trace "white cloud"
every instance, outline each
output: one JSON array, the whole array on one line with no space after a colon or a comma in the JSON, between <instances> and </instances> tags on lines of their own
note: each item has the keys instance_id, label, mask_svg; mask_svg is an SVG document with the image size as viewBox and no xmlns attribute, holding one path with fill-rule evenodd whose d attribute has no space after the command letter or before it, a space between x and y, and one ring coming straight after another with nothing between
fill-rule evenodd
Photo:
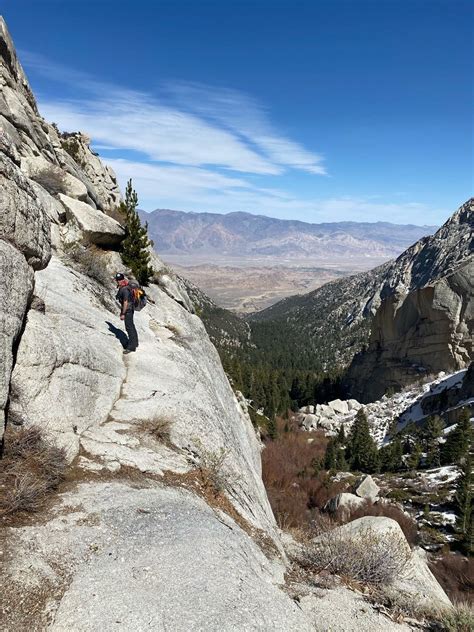
<instances>
[{"instance_id":1,"label":"white cloud","mask_svg":"<svg viewBox=\"0 0 474 632\"><path fill-rule=\"evenodd\" d=\"M193 84L176 84L171 101L163 94L156 96L97 81L83 73L52 64L40 56L24 52L23 56L29 67L55 81L75 86L75 94L83 92L83 97L59 100L48 98L40 100L41 113L64 129L83 129L98 143L104 146L139 151L152 161L195 166L217 166L236 171L264 175L280 175L290 167L319 175L325 174L321 156L308 151L298 144L274 132L262 108L246 95L230 90L218 90Z\"/></svg>"},{"instance_id":2,"label":"white cloud","mask_svg":"<svg viewBox=\"0 0 474 632\"><path fill-rule=\"evenodd\" d=\"M270 122L267 111L255 100L237 91L228 89L218 89L195 83L176 82L168 85L168 90L177 99L178 103L185 105L203 117L224 126L245 139L252 145L256 147L274 163L308 172L312 174L322 175L326 174L322 156L306 149L301 145L287 138L276 131Z\"/></svg>"}]
</instances>

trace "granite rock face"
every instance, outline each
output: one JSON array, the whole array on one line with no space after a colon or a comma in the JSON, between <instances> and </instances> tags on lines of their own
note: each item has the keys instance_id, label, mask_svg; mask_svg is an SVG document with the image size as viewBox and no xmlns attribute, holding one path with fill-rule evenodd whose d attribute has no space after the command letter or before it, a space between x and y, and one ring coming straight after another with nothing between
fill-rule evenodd
<instances>
[{"instance_id":1,"label":"granite rock face","mask_svg":"<svg viewBox=\"0 0 474 632\"><path fill-rule=\"evenodd\" d=\"M215 632L237 630L274 630L307 632L320 629L277 584L283 583L283 568L272 564L247 534L229 517L210 508L203 500L184 490L151 484L142 489L118 481L109 483L82 484L72 492L63 495L59 506L46 524L12 530L12 545L16 554L1 571L13 594L20 589L23 603L28 602L41 584L60 597L49 603L49 608L36 614L36 629L88 631L137 630L177 631L204 630ZM23 629L20 605L8 612L4 623L10 629ZM24 572L27 567L30 583L25 583Z\"/></svg>"},{"instance_id":2,"label":"granite rock face","mask_svg":"<svg viewBox=\"0 0 474 632\"><path fill-rule=\"evenodd\" d=\"M16 347L34 285L33 271L46 268L51 255L51 236L56 245L60 226L67 219L57 198L35 180L38 170L60 173L66 191L96 207L108 210L120 200L120 192L111 170L103 167L98 158L94 156L83 138L75 161L71 156L64 140L60 138L56 128L44 121L40 115L33 95L18 59L4 20L0 18L0 270L3 295L8 297L0 321L0 336L4 360L0 368L0 434L3 435L4 411L7 406L10 376Z\"/></svg>"},{"instance_id":3,"label":"granite rock face","mask_svg":"<svg viewBox=\"0 0 474 632\"><path fill-rule=\"evenodd\" d=\"M370 342L368 350L356 356L348 372L347 383L351 394L361 401L373 401L379 398L390 388L398 390L423 375L435 374L440 371L453 372L465 368L474 357L474 259L458 267L455 272L419 289L406 293L397 292L384 301L377 312L373 322Z\"/></svg>"}]
</instances>

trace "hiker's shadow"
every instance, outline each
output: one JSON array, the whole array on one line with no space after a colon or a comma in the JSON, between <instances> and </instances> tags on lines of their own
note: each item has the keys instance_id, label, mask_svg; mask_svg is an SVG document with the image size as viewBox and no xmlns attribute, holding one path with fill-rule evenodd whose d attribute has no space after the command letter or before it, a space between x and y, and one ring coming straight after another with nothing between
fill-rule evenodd
<instances>
[{"instance_id":1,"label":"hiker's shadow","mask_svg":"<svg viewBox=\"0 0 474 632\"><path fill-rule=\"evenodd\" d=\"M127 348L128 342L128 338L124 331L116 327L111 323L107 321L105 321L107 325L110 332L112 332L119 341L124 349Z\"/></svg>"}]
</instances>

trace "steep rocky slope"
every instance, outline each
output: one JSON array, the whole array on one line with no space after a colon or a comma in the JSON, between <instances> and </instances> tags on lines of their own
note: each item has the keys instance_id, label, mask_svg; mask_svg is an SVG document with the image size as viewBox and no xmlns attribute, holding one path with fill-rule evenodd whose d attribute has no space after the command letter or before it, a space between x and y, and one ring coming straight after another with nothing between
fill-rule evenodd
<instances>
[{"instance_id":1,"label":"steep rocky slope","mask_svg":"<svg viewBox=\"0 0 474 632\"><path fill-rule=\"evenodd\" d=\"M1 629L16 630L241 630L327 630L317 611L320 595L307 595L302 607L283 589L286 555L261 479L260 445L244 405L233 393L216 352L182 282L153 257L154 280L148 291L152 302L136 318L141 346L136 354L122 356L123 331L114 300L112 274L122 266L117 250L125 230L112 216L120 194L113 175L90 151L84 134L63 135L41 118L4 23L0 18L1 132L0 138L1 192L0 237L2 297L0 328L3 350L0 377L0 406L8 428L4 447L6 456L17 427L39 427L44 435L65 449L69 466L65 483L38 514L2 520ZM375 625L387 631L404 629L355 599L323 593L338 613L342 629L366 629ZM447 599L430 574L426 590L429 600ZM153 432L158 426L167 430L158 440ZM350 627L357 611L357 628Z\"/></svg>"},{"instance_id":2,"label":"steep rocky slope","mask_svg":"<svg viewBox=\"0 0 474 632\"><path fill-rule=\"evenodd\" d=\"M3 21L0 25L2 90L0 104L2 126L0 163L2 168L0 231L2 306L1 410L10 424L35 425L66 449L72 476L84 482L59 496L54 509L26 527L3 527L2 586L9 585L11 598L2 604L3 622L10 629L42 629L49 623L55 629L106 629L111 625L104 604L115 610L114 622L124 615L123 629L148 627L150 618L162 621L160 629L189 629L185 609L200 628L217 629L231 592L239 589L245 608L236 604L235 615L250 630L258 621L271 628L279 617L287 629L309 629L309 623L278 585L283 581L281 560L274 568L243 528L270 545L279 561L283 551L261 479L260 446L248 416L232 392L216 352L181 283L154 257L156 283L148 289L154 302L137 319L141 350L124 361L120 339L122 328L113 297L112 273L122 267L116 250L124 231L110 215L121 196L111 172L90 152L84 135L62 136L41 118ZM223 506L239 523L217 508L208 507L197 492L173 490L191 483L198 466L212 470L218 460ZM138 604L149 592L149 564L162 572L169 558L166 584L173 597L163 602L163 592L152 616ZM169 424L169 444L157 442L139 424L165 418ZM89 618L74 604L76 585L83 596L82 581L95 593L88 606L98 605L96 615ZM126 592L103 580L120 572ZM109 571L92 553L106 546ZM202 590L202 581L213 572L214 589ZM186 604L178 601L184 584L196 587L186 591ZM108 486L100 480L109 475L116 478ZM156 533L156 561L150 557ZM134 593L129 586L142 577ZM169 476L177 477L171 489ZM26 577L24 563L31 569Z\"/></svg>"},{"instance_id":3,"label":"steep rocky slope","mask_svg":"<svg viewBox=\"0 0 474 632\"><path fill-rule=\"evenodd\" d=\"M453 344L458 349L447 367L440 367L435 363L429 370L462 368L458 356L462 356L464 363L472 350L470 339L472 332L471 318L472 274L467 266L472 263L474 252L474 202L471 198L432 236L421 239L396 259L369 272L332 282L306 295L286 299L269 308L250 317L251 322L265 323L268 327L285 324L306 350L309 346L320 359L323 366L348 365L355 353L370 341L375 354L387 337L387 347L383 362L387 361L393 353L402 353L401 349L391 349L388 340L396 337L400 346L410 346L414 341L407 331L418 323L426 325L434 319L447 345ZM434 335L435 331L430 328L418 333L418 347L422 337ZM377 319L371 339L370 332L372 321L377 312ZM389 322L393 328L385 334L380 333ZM451 304L445 308L442 302L447 300ZM395 311L400 319L394 322ZM415 354L408 362L415 362L415 358ZM354 390L354 394L360 395L360 390ZM445 350L437 350L438 355ZM406 307L401 310L402 302Z\"/></svg>"}]
</instances>

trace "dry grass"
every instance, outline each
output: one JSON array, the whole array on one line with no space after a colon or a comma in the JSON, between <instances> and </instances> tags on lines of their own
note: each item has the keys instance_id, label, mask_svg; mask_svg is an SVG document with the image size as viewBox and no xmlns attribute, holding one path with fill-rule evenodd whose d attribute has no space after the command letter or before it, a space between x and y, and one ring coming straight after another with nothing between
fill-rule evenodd
<instances>
[{"instance_id":1,"label":"dry grass","mask_svg":"<svg viewBox=\"0 0 474 632\"><path fill-rule=\"evenodd\" d=\"M105 213L107 215L116 221L123 226L125 225L126 220L124 214L121 210L120 207L113 207L106 210Z\"/></svg>"},{"instance_id":2,"label":"dry grass","mask_svg":"<svg viewBox=\"0 0 474 632\"><path fill-rule=\"evenodd\" d=\"M393 519L398 523L411 547L416 546L418 539L418 528L416 522L401 509L394 504L381 502L373 504L368 500L363 506L354 509L350 512L349 517L345 522L351 522L359 518L366 516L381 516Z\"/></svg>"},{"instance_id":3,"label":"dry grass","mask_svg":"<svg viewBox=\"0 0 474 632\"><path fill-rule=\"evenodd\" d=\"M204 484L212 486L216 493L221 492L228 488L233 483L229 479L228 473L224 469L224 464L229 454L229 450L222 447L218 450L212 451L207 450L201 447L200 450L199 469L201 478Z\"/></svg>"},{"instance_id":4,"label":"dry grass","mask_svg":"<svg viewBox=\"0 0 474 632\"><path fill-rule=\"evenodd\" d=\"M315 571L328 571L333 574L342 576L347 580L368 584L379 585L390 585L400 573L408 561L410 554L403 539L396 534L385 533L380 534L371 529L367 529L357 534L349 534L339 528L321 535L305 552L305 559L301 562Z\"/></svg>"},{"instance_id":5,"label":"dry grass","mask_svg":"<svg viewBox=\"0 0 474 632\"><path fill-rule=\"evenodd\" d=\"M436 623L432 626L432 630L443 630L443 632L472 632L474 629L474 609L472 603L462 602L456 602L453 609L444 611Z\"/></svg>"},{"instance_id":6,"label":"dry grass","mask_svg":"<svg viewBox=\"0 0 474 632\"><path fill-rule=\"evenodd\" d=\"M162 416L156 416L152 418L140 421L138 425L140 431L146 433L161 443L170 444L170 437L172 422L168 417Z\"/></svg>"},{"instance_id":7,"label":"dry grass","mask_svg":"<svg viewBox=\"0 0 474 632\"><path fill-rule=\"evenodd\" d=\"M5 449L3 457L0 461L0 517L4 518L19 512L35 512L40 510L43 506L50 493L56 489L65 476L67 464L64 450L57 447L43 437L39 427L33 425L25 428L8 427L5 436Z\"/></svg>"},{"instance_id":8,"label":"dry grass","mask_svg":"<svg viewBox=\"0 0 474 632\"><path fill-rule=\"evenodd\" d=\"M182 331L176 326L172 324L166 324L165 327L167 329L175 336L173 337L180 338L182 335Z\"/></svg>"},{"instance_id":9,"label":"dry grass","mask_svg":"<svg viewBox=\"0 0 474 632\"><path fill-rule=\"evenodd\" d=\"M65 174L61 168L52 165L44 168L31 175L32 179L38 183L52 195L54 195L67 192L67 187Z\"/></svg>"}]
</instances>

